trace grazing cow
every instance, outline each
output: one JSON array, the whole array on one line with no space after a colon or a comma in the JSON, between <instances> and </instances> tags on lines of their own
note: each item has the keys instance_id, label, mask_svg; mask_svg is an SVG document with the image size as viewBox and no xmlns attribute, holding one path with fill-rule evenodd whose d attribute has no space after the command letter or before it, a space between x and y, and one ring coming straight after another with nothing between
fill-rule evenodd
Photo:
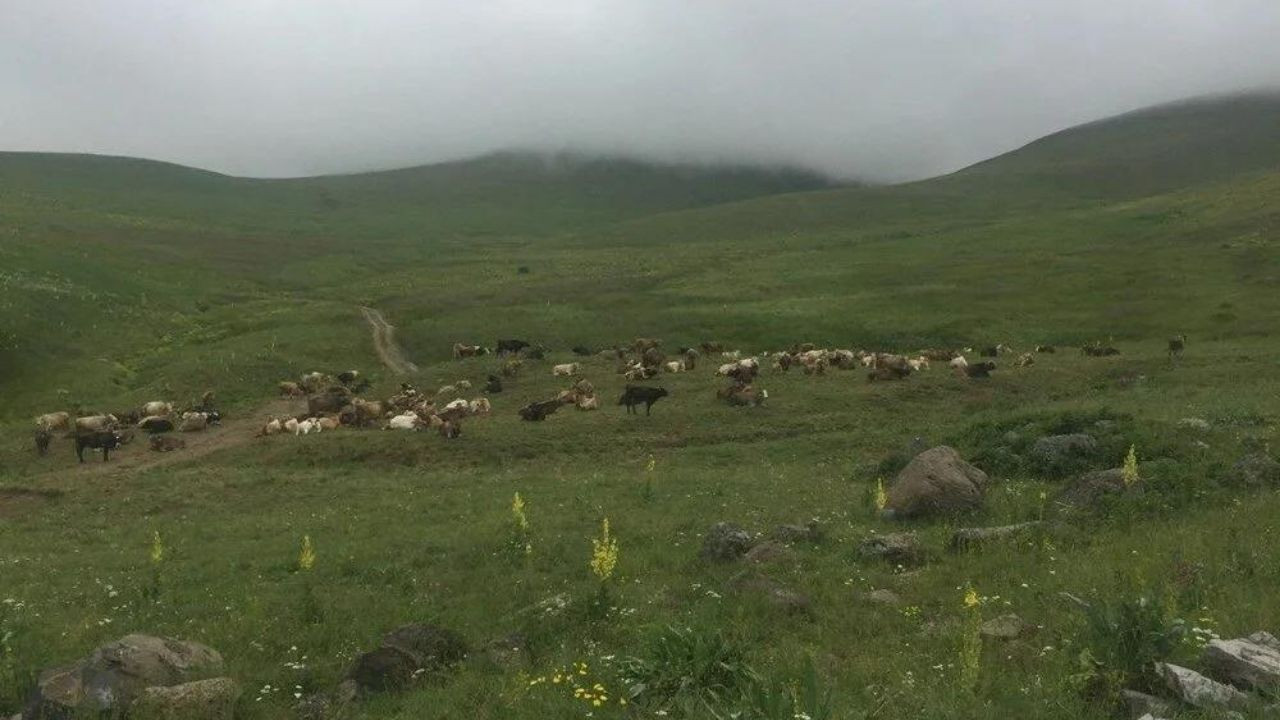
<instances>
[{"instance_id":1,"label":"grazing cow","mask_svg":"<svg viewBox=\"0 0 1280 720\"><path fill-rule=\"evenodd\" d=\"M423 429L424 423L420 417L415 413L410 412L392 417L383 428L389 430L400 430L417 431Z\"/></svg>"},{"instance_id":2,"label":"grazing cow","mask_svg":"<svg viewBox=\"0 0 1280 720\"><path fill-rule=\"evenodd\" d=\"M185 448L186 444L184 438L162 435L155 435L151 437L149 442L151 450L157 452L169 452Z\"/></svg>"},{"instance_id":3,"label":"grazing cow","mask_svg":"<svg viewBox=\"0 0 1280 720\"><path fill-rule=\"evenodd\" d=\"M498 355L502 356L519 353L526 348L530 347L530 343L517 339L499 339L496 345L496 351Z\"/></svg>"},{"instance_id":4,"label":"grazing cow","mask_svg":"<svg viewBox=\"0 0 1280 720\"><path fill-rule=\"evenodd\" d=\"M456 343L453 347L453 355L454 359L459 359L483 356L489 353L489 349L478 345L468 345L461 343Z\"/></svg>"},{"instance_id":5,"label":"grazing cow","mask_svg":"<svg viewBox=\"0 0 1280 720\"><path fill-rule=\"evenodd\" d=\"M970 364L962 370L969 379L989 378L991 372L997 368L996 364L989 361Z\"/></svg>"},{"instance_id":6,"label":"grazing cow","mask_svg":"<svg viewBox=\"0 0 1280 720\"><path fill-rule=\"evenodd\" d=\"M118 424L118 419L112 415L95 415L77 418L74 422L74 432L79 433L89 433L106 431L115 429Z\"/></svg>"},{"instance_id":7,"label":"grazing cow","mask_svg":"<svg viewBox=\"0 0 1280 720\"><path fill-rule=\"evenodd\" d=\"M581 345L572 347L572 351L574 355L581 356L590 356L596 353L592 349Z\"/></svg>"},{"instance_id":8,"label":"grazing cow","mask_svg":"<svg viewBox=\"0 0 1280 720\"><path fill-rule=\"evenodd\" d=\"M1051 345L1038 345L1034 348L1036 353L1043 353L1052 354L1056 353L1056 348Z\"/></svg>"},{"instance_id":9,"label":"grazing cow","mask_svg":"<svg viewBox=\"0 0 1280 720\"><path fill-rule=\"evenodd\" d=\"M521 408L518 413L523 420L533 422L540 422L560 408L562 404L558 399L531 403Z\"/></svg>"},{"instance_id":10,"label":"grazing cow","mask_svg":"<svg viewBox=\"0 0 1280 720\"><path fill-rule=\"evenodd\" d=\"M1170 359L1180 358L1186 346L1186 335L1180 335L1168 340L1168 352Z\"/></svg>"},{"instance_id":11,"label":"grazing cow","mask_svg":"<svg viewBox=\"0 0 1280 720\"><path fill-rule=\"evenodd\" d=\"M498 376L490 374L482 391L488 394L495 394L503 392L503 385L501 380Z\"/></svg>"},{"instance_id":12,"label":"grazing cow","mask_svg":"<svg viewBox=\"0 0 1280 720\"><path fill-rule=\"evenodd\" d=\"M174 430L175 426L172 417L160 416L149 416L138 422L137 426L150 434L168 433Z\"/></svg>"},{"instance_id":13,"label":"grazing cow","mask_svg":"<svg viewBox=\"0 0 1280 720\"><path fill-rule=\"evenodd\" d=\"M623 392L617 404L626 406L628 414L637 413L636 406L643 403L646 408L646 416L650 415L653 404L662 398L668 396L668 391L661 387L626 385Z\"/></svg>"},{"instance_id":14,"label":"grazing cow","mask_svg":"<svg viewBox=\"0 0 1280 720\"><path fill-rule=\"evenodd\" d=\"M285 420L282 424L284 432L295 435L299 435L301 423L296 418L290 417Z\"/></svg>"},{"instance_id":15,"label":"grazing cow","mask_svg":"<svg viewBox=\"0 0 1280 720\"><path fill-rule=\"evenodd\" d=\"M34 432L34 442L38 455L43 456L47 454L52 437L52 433L49 429L41 428L37 428Z\"/></svg>"},{"instance_id":16,"label":"grazing cow","mask_svg":"<svg viewBox=\"0 0 1280 720\"><path fill-rule=\"evenodd\" d=\"M580 367L578 363L568 363L566 364L562 364L554 365L552 369L553 376L560 377L566 377L576 375L578 372Z\"/></svg>"},{"instance_id":17,"label":"grazing cow","mask_svg":"<svg viewBox=\"0 0 1280 720\"><path fill-rule=\"evenodd\" d=\"M93 430L91 431L78 431L75 435L75 450L80 463L84 463L84 450L87 448L101 450L103 454L103 461L108 462L110 450L119 448L122 438L113 430Z\"/></svg>"},{"instance_id":18,"label":"grazing cow","mask_svg":"<svg viewBox=\"0 0 1280 720\"><path fill-rule=\"evenodd\" d=\"M282 381L277 384L278 394L282 397L301 397L306 394L304 390L298 383L289 381Z\"/></svg>"},{"instance_id":19,"label":"grazing cow","mask_svg":"<svg viewBox=\"0 0 1280 720\"><path fill-rule=\"evenodd\" d=\"M66 431L71 429L71 414L64 411L58 412L48 413L38 416L35 420L35 424L37 428L49 431L60 430Z\"/></svg>"}]
</instances>

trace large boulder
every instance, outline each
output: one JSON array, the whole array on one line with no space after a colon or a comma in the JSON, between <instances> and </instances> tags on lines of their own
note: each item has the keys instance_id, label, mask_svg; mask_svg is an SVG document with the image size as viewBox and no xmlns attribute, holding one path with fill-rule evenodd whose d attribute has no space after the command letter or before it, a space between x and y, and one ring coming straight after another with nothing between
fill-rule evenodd
<instances>
[{"instance_id":1,"label":"large boulder","mask_svg":"<svg viewBox=\"0 0 1280 720\"><path fill-rule=\"evenodd\" d=\"M1075 433L1040 437L1031 447L1029 457L1041 471L1062 475L1079 469L1095 456L1098 450L1098 442L1093 436L1083 433Z\"/></svg>"},{"instance_id":2,"label":"large boulder","mask_svg":"<svg viewBox=\"0 0 1280 720\"><path fill-rule=\"evenodd\" d=\"M224 660L214 649L198 643L138 634L132 634L98 648L86 658L67 666L42 672L24 715L28 718L63 717L96 712L119 713L127 709L147 688L179 685L221 674Z\"/></svg>"},{"instance_id":3,"label":"large boulder","mask_svg":"<svg viewBox=\"0 0 1280 720\"><path fill-rule=\"evenodd\" d=\"M955 450L947 446L939 446L918 454L896 477L887 490L887 501L884 512L887 517L906 518L942 513L947 514L973 510L982 506L984 489L989 479L984 472L963 460Z\"/></svg>"},{"instance_id":4,"label":"large boulder","mask_svg":"<svg viewBox=\"0 0 1280 720\"><path fill-rule=\"evenodd\" d=\"M1211 640L1202 652L1202 660L1210 674L1239 688L1270 691L1280 686L1280 649L1246 639Z\"/></svg>"},{"instance_id":5,"label":"large boulder","mask_svg":"<svg viewBox=\"0 0 1280 720\"><path fill-rule=\"evenodd\" d=\"M1088 508L1098 505L1105 497L1127 493L1143 491L1141 481L1135 483L1131 486L1125 486L1121 467L1086 473L1075 478L1067 484L1057 498L1057 504L1071 508Z\"/></svg>"},{"instance_id":6,"label":"large boulder","mask_svg":"<svg viewBox=\"0 0 1280 720\"><path fill-rule=\"evenodd\" d=\"M715 562L728 562L739 559L747 553L755 544L755 538L749 533L738 526L724 522L720 522L710 528L704 537L700 555L703 559Z\"/></svg>"},{"instance_id":7,"label":"large boulder","mask_svg":"<svg viewBox=\"0 0 1280 720\"><path fill-rule=\"evenodd\" d=\"M1156 663L1156 671L1176 698L1189 705L1206 710L1239 709L1246 707L1249 703L1249 696L1235 688L1215 681L1189 669L1168 663Z\"/></svg>"},{"instance_id":8,"label":"large boulder","mask_svg":"<svg viewBox=\"0 0 1280 720\"><path fill-rule=\"evenodd\" d=\"M1232 467L1228 473L1227 479L1233 484L1254 487L1259 487L1280 485L1280 463L1265 452L1253 452L1239 459Z\"/></svg>"},{"instance_id":9,"label":"large boulder","mask_svg":"<svg viewBox=\"0 0 1280 720\"><path fill-rule=\"evenodd\" d=\"M232 720L236 703L241 693L239 685L231 678L222 677L170 686L157 686L146 688L133 705L131 714L151 720Z\"/></svg>"}]
</instances>

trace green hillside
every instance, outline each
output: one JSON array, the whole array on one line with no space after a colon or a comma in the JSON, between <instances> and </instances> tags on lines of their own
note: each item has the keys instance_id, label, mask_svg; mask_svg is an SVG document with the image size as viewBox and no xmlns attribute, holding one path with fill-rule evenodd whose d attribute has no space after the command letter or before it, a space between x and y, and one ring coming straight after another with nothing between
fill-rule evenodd
<instances>
[{"instance_id":1,"label":"green hillside","mask_svg":"<svg viewBox=\"0 0 1280 720\"><path fill-rule=\"evenodd\" d=\"M0 514L0 718L18 710L40 671L134 630L210 643L244 687L237 719L298 718L295 696L335 691L357 654L402 623L434 621L462 633L473 650L453 671L355 701L338 718L742 718L746 720L962 719L1002 715L1067 720L1126 717L1121 688L1168 694L1150 666L1156 658L1200 669L1204 639L1280 630L1280 537L1270 529L1280 505L1280 471L1270 470L1280 419L1280 205L1280 100L1259 96L1211 99L1143 111L1073 129L946 177L895 186L834 187L803 173L661 167L626 161L508 155L386 173L292 180L245 180L140 160L0 154ZM750 355L800 344L899 352L1011 344L989 380L968 380L937 364L900 382L868 382L865 370L761 371L764 406L735 408L717 399L719 356L648 381L671 391L646 417L614 405L626 382L612 357L572 355L571 346L607 347L656 336L666 351L712 339ZM276 399L276 383L311 370L362 369L381 399L409 381L425 391L466 379L469 399L501 365L496 358L451 359L454 342L492 343L519 337L548 347L492 396L493 414L464 420L462 437L350 428L301 437L255 437L266 416L303 413L300 403ZM55 409L121 409L161 397L183 403L212 387L227 418L222 429L185 435L186 450L151 454L140 438L111 458L79 464L64 438L43 458L31 450L30 416ZM899 522L876 514L876 498L919 447L949 444L992 477L981 508L971 514ZM701 560L703 534L722 520L762 535L813 519L824 532L768 548L759 563ZM596 413L566 407L541 423L520 421L515 410L569 386L550 366L577 361L601 401ZM1063 499L1080 471L1119 468L1132 449L1139 468L1116 493L1077 511ZM359 306L380 309L418 370L402 377L381 366ZM1045 522L1008 542L958 553L947 546L954 529ZM868 537L915 532L922 552L886 561L861 554ZM602 585L587 565L605 517L618 544L617 571ZM1086 432L1097 445L1067 462L1044 458L1037 439ZM981 623L1015 612L1026 624L1015 639L983 638ZM609 701L586 705L565 678L589 677ZM1114 344L1117 357L1085 358L1079 345ZM303 536L315 543L315 568L298 566ZM1014 359L1042 343L1057 347L1019 368ZM1170 358L1167 338L1186 333L1186 353ZM490 646L503 637L525 648L513 657ZM526 528L512 514L515 493L525 501ZM166 550L158 562L148 558L158 532Z\"/></svg>"}]
</instances>

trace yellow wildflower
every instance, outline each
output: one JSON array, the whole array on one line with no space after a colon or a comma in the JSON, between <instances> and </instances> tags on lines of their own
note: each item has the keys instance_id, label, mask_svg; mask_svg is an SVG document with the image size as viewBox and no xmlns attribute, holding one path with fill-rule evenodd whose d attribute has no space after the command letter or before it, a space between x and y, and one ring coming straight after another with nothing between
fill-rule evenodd
<instances>
[{"instance_id":1,"label":"yellow wildflower","mask_svg":"<svg viewBox=\"0 0 1280 720\"><path fill-rule=\"evenodd\" d=\"M650 455L647 463L646 470L649 472L654 472L656 465L656 461L653 455Z\"/></svg>"},{"instance_id":2,"label":"yellow wildflower","mask_svg":"<svg viewBox=\"0 0 1280 720\"><path fill-rule=\"evenodd\" d=\"M513 499L512 506L512 511L513 519L517 528L522 531L526 531L529 526L524 510L525 504L520 494L516 492Z\"/></svg>"},{"instance_id":3,"label":"yellow wildflower","mask_svg":"<svg viewBox=\"0 0 1280 720\"><path fill-rule=\"evenodd\" d=\"M160 534L156 531L153 536L153 540L150 551L150 556L152 563L156 564L160 563L163 558L165 550Z\"/></svg>"},{"instance_id":4,"label":"yellow wildflower","mask_svg":"<svg viewBox=\"0 0 1280 720\"><path fill-rule=\"evenodd\" d=\"M304 538L298 561L299 568L304 571L308 571L312 569L317 558L309 535L305 535Z\"/></svg>"},{"instance_id":5,"label":"yellow wildflower","mask_svg":"<svg viewBox=\"0 0 1280 720\"><path fill-rule=\"evenodd\" d=\"M1121 476L1126 487L1131 486L1139 480L1138 465L1135 446L1131 445L1122 467Z\"/></svg>"},{"instance_id":6,"label":"yellow wildflower","mask_svg":"<svg viewBox=\"0 0 1280 720\"><path fill-rule=\"evenodd\" d=\"M972 586L968 586L964 596L964 607L969 608L974 608L980 604L980 600L975 590Z\"/></svg>"},{"instance_id":7,"label":"yellow wildflower","mask_svg":"<svg viewBox=\"0 0 1280 720\"><path fill-rule=\"evenodd\" d=\"M607 581L612 575L617 564L619 552L617 541L610 536L609 520L605 518L602 523L601 537L592 539L593 550L590 565L593 572L601 582ZM585 663L580 671L585 675Z\"/></svg>"},{"instance_id":8,"label":"yellow wildflower","mask_svg":"<svg viewBox=\"0 0 1280 720\"><path fill-rule=\"evenodd\" d=\"M879 513L883 511L887 504L887 494L884 489L883 478L878 478L874 498L874 503L876 512Z\"/></svg>"}]
</instances>

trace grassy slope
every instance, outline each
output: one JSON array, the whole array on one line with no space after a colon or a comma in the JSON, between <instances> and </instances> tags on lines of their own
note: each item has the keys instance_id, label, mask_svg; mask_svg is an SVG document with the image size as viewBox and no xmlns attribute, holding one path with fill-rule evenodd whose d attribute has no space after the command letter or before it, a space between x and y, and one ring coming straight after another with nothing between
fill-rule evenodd
<instances>
[{"instance_id":1,"label":"grassy slope","mask_svg":"<svg viewBox=\"0 0 1280 720\"><path fill-rule=\"evenodd\" d=\"M371 349L350 305L371 301L397 323L425 386L486 375L492 361L447 362L451 342L523 335L560 349L655 334L674 346L714 336L753 351L806 340L843 345L908 349L928 344L1076 342L1112 336L1126 354L1100 362L1060 353L1024 370L1003 369L989 385L965 384L938 370L899 386L865 385L858 373L811 378L765 374L771 405L749 414L713 403L710 369L662 380L674 393L649 419L567 412L537 426L518 422L513 409L560 386L537 364L453 445L434 438L370 432L252 443L198 461L121 477L78 474L65 450L36 462L19 432L0 443L8 484L66 493L50 501L16 495L0 501L4 592L29 604L11 620L20 668L50 665L133 628L196 637L219 647L248 685L326 687L380 631L408 619L437 618L481 642L519 629L534 640L533 674L562 662L638 652L651 628L671 623L724 630L747 646L753 665L782 678L808 653L839 694L840 717L977 717L995 710L1038 717L1097 717L1066 679L1078 671L1079 617L1056 592L1113 594L1118 575L1156 584L1180 577L1184 613L1213 617L1225 633L1280 626L1274 532L1254 533L1245 545L1233 534L1270 526L1277 499L1218 490L1213 480L1247 437L1272 439L1280 369L1274 362L1280 177L1273 136L1253 134L1254 150L1221 164L1201 131L1234 114L1212 104L1175 122L1160 112L1144 134L1131 118L1058 136L1075 143L1052 161L1036 146L944 179L907 186L794 194L629 219L557 235L513 230L423 238L412 211L360 214L384 192L335 208L346 220L322 225L332 243L310 252L312 215L247 197L246 214L174 210L181 202L140 191L123 217L83 199L100 190L5 196L5 223L6 313L30 312L29 335L66 358L2 386L20 413L56 402L48 388L65 385L79 401L112 406L169 390L180 398L214 385L238 408L268 396L272 381L315 365L372 367ZM1137 417L1131 440L1196 479L1195 507L1130 509L1052 541L943 559L914 574L856 559L858 540L894 527L868 517L865 500L879 460L916 436L982 451L970 427L1031 414L1105 407ZM709 568L694 560L700 532L722 518L760 529L815 516L823 518L831 537L771 573L812 596L817 619L786 618L725 588L733 569ZM466 706L478 717L577 717L550 695L524 692L518 674L475 660L448 686L363 705L364 717L450 717ZM978 694L958 697L954 686L960 586L967 582L1044 628L1034 641L988 651ZM601 629L521 612L554 593L587 594L586 543L601 516L611 516L622 543L620 604L635 612ZM981 523L1036 517L1045 477L1003 472ZM517 489L530 501L534 551L526 566L498 560L509 499ZM289 572L300 535L314 536L322 554L314 580L326 617L320 625L301 620L299 578ZM1106 186L1117 147L1130 148L1129 168L1162 161L1176 138L1204 162L1129 174L1126 187ZM153 529L171 545L160 607L138 600ZM51 317L84 337L115 336L108 355L47 340ZM920 614L856 603L855 591L891 586ZM593 360L587 371L606 402L622 387L609 362ZM1173 367L1163 357L1163 338L1179 331L1192 335L1189 359ZM286 693L246 706L247 717L288 717ZM1190 414L1210 419L1214 429L1201 438L1174 425ZM89 329L107 292L114 317L109 329ZM940 547L947 524L918 527L929 545ZM378 252L343 250L342 240L368 236ZM651 498L641 491L648 456L656 458ZM305 673L281 666L308 654ZM1164 136L1139 151L1133 137ZM1203 567L1187 588L1183 566Z\"/></svg>"}]
</instances>

